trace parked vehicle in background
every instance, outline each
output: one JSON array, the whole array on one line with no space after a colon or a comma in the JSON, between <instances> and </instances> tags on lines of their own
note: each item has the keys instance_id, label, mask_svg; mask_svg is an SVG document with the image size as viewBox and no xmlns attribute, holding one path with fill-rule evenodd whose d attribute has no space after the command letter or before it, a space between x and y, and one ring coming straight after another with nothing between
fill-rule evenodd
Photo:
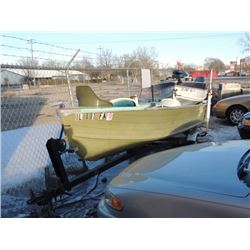
<instances>
[{"instance_id":1,"label":"parked vehicle in background","mask_svg":"<svg viewBox=\"0 0 250 250\"><path fill-rule=\"evenodd\" d=\"M241 73L240 71L240 76L247 76L247 73L242 71Z\"/></svg>"},{"instance_id":2,"label":"parked vehicle in background","mask_svg":"<svg viewBox=\"0 0 250 250\"><path fill-rule=\"evenodd\" d=\"M112 180L106 189L105 197L100 202L98 206L98 217L115 217L119 218L124 217L166 217L180 218L187 217L191 218L198 217L202 218L213 217L250 217L250 168L249 164L250 150L250 140L237 140L220 143L213 142L190 145L164 151L145 157L133 163Z\"/></svg>"},{"instance_id":3,"label":"parked vehicle in background","mask_svg":"<svg viewBox=\"0 0 250 250\"><path fill-rule=\"evenodd\" d=\"M231 72L227 72L225 75L225 76L230 77L236 76L240 76L240 73L237 71L229 71Z\"/></svg>"},{"instance_id":4,"label":"parked vehicle in background","mask_svg":"<svg viewBox=\"0 0 250 250\"><path fill-rule=\"evenodd\" d=\"M219 101L213 106L213 115L214 115L218 118L227 118L230 123L237 126L242 119L244 114L250 111L250 94L245 94L243 95L239 95L231 97L226 98Z\"/></svg>"},{"instance_id":5,"label":"parked vehicle in background","mask_svg":"<svg viewBox=\"0 0 250 250\"><path fill-rule=\"evenodd\" d=\"M218 77L225 77L226 75L226 73L224 72L219 72L217 76Z\"/></svg>"},{"instance_id":6,"label":"parked vehicle in background","mask_svg":"<svg viewBox=\"0 0 250 250\"><path fill-rule=\"evenodd\" d=\"M211 75L211 70L194 70L196 71L192 71L191 74L194 79L198 77L203 77L209 79ZM218 74L217 71L213 70L212 72L212 76L213 78L217 77Z\"/></svg>"},{"instance_id":7,"label":"parked vehicle in background","mask_svg":"<svg viewBox=\"0 0 250 250\"><path fill-rule=\"evenodd\" d=\"M239 133L242 139L250 139L250 112L249 112L245 114L244 113L242 121L239 123L238 128Z\"/></svg>"},{"instance_id":8,"label":"parked vehicle in background","mask_svg":"<svg viewBox=\"0 0 250 250\"><path fill-rule=\"evenodd\" d=\"M195 82L201 83L205 83L205 78L202 76L198 76L200 77L195 78Z\"/></svg>"},{"instance_id":9,"label":"parked vehicle in background","mask_svg":"<svg viewBox=\"0 0 250 250\"><path fill-rule=\"evenodd\" d=\"M189 75L189 73L183 70L173 70L172 77L172 79L177 79L179 81L192 81L192 76Z\"/></svg>"},{"instance_id":10,"label":"parked vehicle in background","mask_svg":"<svg viewBox=\"0 0 250 250\"><path fill-rule=\"evenodd\" d=\"M219 72L217 76L218 77L234 77L245 76L247 75L243 72L241 73L237 71L230 71L226 72Z\"/></svg>"}]
</instances>

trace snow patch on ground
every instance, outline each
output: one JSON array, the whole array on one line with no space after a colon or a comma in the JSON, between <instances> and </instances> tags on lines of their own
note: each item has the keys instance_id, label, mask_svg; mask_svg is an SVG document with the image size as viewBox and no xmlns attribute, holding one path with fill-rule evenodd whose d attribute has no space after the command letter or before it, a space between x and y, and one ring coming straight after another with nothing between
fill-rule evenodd
<instances>
[{"instance_id":1,"label":"snow patch on ground","mask_svg":"<svg viewBox=\"0 0 250 250\"><path fill-rule=\"evenodd\" d=\"M241 139L238 131L237 126L233 126L228 123L227 120L218 119L214 117L212 117L210 121L208 135L209 133L210 140L213 141L217 142L231 140L239 140Z\"/></svg>"},{"instance_id":2,"label":"snow patch on ground","mask_svg":"<svg viewBox=\"0 0 250 250\"><path fill-rule=\"evenodd\" d=\"M33 178L40 176L43 171L44 167L49 164L49 156L45 145L48 139L52 137L58 137L60 133L61 125L59 124L55 124L51 125L42 125L29 127L13 130L1 132L2 142L1 166L2 188L2 192L6 189L20 184Z\"/></svg>"},{"instance_id":3,"label":"snow patch on ground","mask_svg":"<svg viewBox=\"0 0 250 250\"><path fill-rule=\"evenodd\" d=\"M219 141L234 140L239 140L241 139L239 134L238 131L237 127L228 127L226 128L219 128L215 130L211 130L211 128L208 133L212 139L212 141L216 141L221 142Z\"/></svg>"}]
</instances>

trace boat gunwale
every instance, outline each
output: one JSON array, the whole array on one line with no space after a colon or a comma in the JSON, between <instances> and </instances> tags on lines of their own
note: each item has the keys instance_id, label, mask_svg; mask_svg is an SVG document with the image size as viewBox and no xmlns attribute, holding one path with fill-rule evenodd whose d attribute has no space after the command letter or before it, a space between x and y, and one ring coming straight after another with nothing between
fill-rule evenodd
<instances>
[{"instance_id":1,"label":"boat gunwale","mask_svg":"<svg viewBox=\"0 0 250 250\"><path fill-rule=\"evenodd\" d=\"M200 103L198 104L186 105L170 107L164 106L155 106L145 105L133 107L97 107L99 108L93 107L74 107L59 109L57 111L59 114L66 115L77 112L84 113L96 113L101 112L99 113L106 112L127 112L134 111L132 112L141 111L148 111L155 110L153 111L162 110L167 110L172 109L170 110L179 109L186 109L203 106L207 106L207 103Z\"/></svg>"}]
</instances>

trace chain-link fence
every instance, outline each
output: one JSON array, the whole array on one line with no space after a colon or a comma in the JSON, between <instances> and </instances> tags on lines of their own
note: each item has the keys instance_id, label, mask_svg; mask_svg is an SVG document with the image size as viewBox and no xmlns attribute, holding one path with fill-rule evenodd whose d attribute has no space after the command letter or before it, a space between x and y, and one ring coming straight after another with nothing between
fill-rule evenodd
<instances>
[{"instance_id":1,"label":"chain-link fence","mask_svg":"<svg viewBox=\"0 0 250 250\"><path fill-rule=\"evenodd\" d=\"M35 174L48 164L48 156L45 148L46 140L52 137L58 137L60 133L60 121L57 116L56 111L60 106L69 107L72 105L69 87L66 75L66 68L35 68L20 66L2 65L1 70L1 122L2 140L3 144L2 149L2 186L3 190L14 185L19 184L25 180L29 180L33 173ZM75 92L76 86L81 85L89 85L99 97L106 99L110 99L135 95L143 96L141 89L141 73L140 69L133 69L87 70L78 68L69 70L69 76L74 107L78 105ZM144 90L144 97L150 96Z\"/></svg>"},{"instance_id":2,"label":"chain-link fence","mask_svg":"<svg viewBox=\"0 0 250 250\"><path fill-rule=\"evenodd\" d=\"M0 51L1 70L0 74L1 94L1 169L2 217L23 217L25 213L26 202L28 197L28 190L31 186L38 191L44 189L44 168L48 166L51 168L51 162L46 147L47 140L52 137L58 138L61 131L61 124L57 112L58 107L78 106L75 90L77 85L89 85L101 99L111 99L136 95L141 99L151 98L153 92L156 99L160 96L160 88L156 87L152 93L150 88L142 90L141 85L142 77L141 68L150 69L151 79L153 85L170 78L174 68L160 67L152 54L142 50L143 54L130 54L121 56L113 56L109 51L102 48L97 48L101 51L87 51L83 48L76 53L76 48L68 48L31 39L0 34L1 38ZM81 171L82 163L75 154L66 153L62 155L64 165L71 174ZM219 90L219 83L228 84L240 83L240 88L244 86L244 91L250 89L249 78L220 78L212 80ZM90 167L96 163L88 162ZM75 60L71 59L75 52Z\"/></svg>"},{"instance_id":3,"label":"chain-link fence","mask_svg":"<svg viewBox=\"0 0 250 250\"><path fill-rule=\"evenodd\" d=\"M17 213L16 203L25 204L28 196L28 190L30 186L39 191L44 188L44 168L51 165L48 153L45 144L50 137L58 138L61 131L61 124L56 112L59 107L71 107L71 98L72 96L74 106L78 106L75 90L77 85L89 85L99 97L106 99L110 99L135 95L142 98L147 98L151 96L151 91L141 90L141 73L140 69L101 69L89 70L78 68L71 68L68 72L68 77L70 81L71 91L69 91L69 87L68 80L66 76L66 68L59 67L47 68L35 68L20 66L1 65L1 130L2 144L1 161L2 181L1 185L2 191L2 206L3 216L12 217L20 216L20 209ZM83 167L82 162L78 160L77 156L67 153L62 156L64 163L69 171L73 174L78 171ZM151 71L152 81L159 83L163 72ZM250 87L248 78L242 79L235 80L247 88L246 89ZM232 83L232 79L215 79L214 83L228 83ZM94 163L89 162L90 165Z\"/></svg>"},{"instance_id":4,"label":"chain-link fence","mask_svg":"<svg viewBox=\"0 0 250 250\"><path fill-rule=\"evenodd\" d=\"M56 112L59 107L68 107L72 106L70 93L72 90L73 105L78 106L75 91L77 85L89 85L95 91L97 95L104 99L110 99L132 95L139 95L141 90L140 74L138 70L128 69L107 71L98 70L98 75L94 72L86 71L79 69L70 69L68 72L71 88L70 92L66 72L66 68L29 68L22 66L12 66L2 65L1 70L1 134L2 140L1 167L2 211L7 207L10 211L4 215L13 217L17 216L11 204L18 202L24 203L27 200L28 190L30 186L39 191L44 188L44 168L51 165L48 153L46 147L47 140L52 137L58 138L61 131L61 124ZM75 155L66 154L62 156L65 164L68 168L81 168L82 164Z\"/></svg>"},{"instance_id":5,"label":"chain-link fence","mask_svg":"<svg viewBox=\"0 0 250 250\"><path fill-rule=\"evenodd\" d=\"M66 68L29 68L22 66L18 66L2 65L1 72L1 120L2 142L2 188L12 185L12 178L16 177L18 183L23 179L14 171L16 164L28 178L30 172L37 170L36 165L45 166L48 159L45 147L46 140L52 137L58 137L60 133L60 121L56 114L56 110L61 106L69 107L71 104L70 92L66 75ZM150 97L150 91L146 92L141 90L141 73L140 69L101 69L89 70L78 68L69 70L69 77L72 90L73 105L78 106L75 91L76 86L84 84L90 86L102 99L110 99L135 95L142 97ZM152 71L152 81L159 82L159 77L163 74L162 72ZM249 88L249 80L242 78L238 81L245 89ZM232 79L216 79L213 83L222 83L232 82Z\"/></svg>"}]
</instances>

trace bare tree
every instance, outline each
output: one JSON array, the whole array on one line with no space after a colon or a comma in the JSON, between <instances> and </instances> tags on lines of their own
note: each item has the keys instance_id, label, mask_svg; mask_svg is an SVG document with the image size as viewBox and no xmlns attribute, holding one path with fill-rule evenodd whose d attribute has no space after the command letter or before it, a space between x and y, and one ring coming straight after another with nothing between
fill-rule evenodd
<instances>
[{"instance_id":1,"label":"bare tree","mask_svg":"<svg viewBox=\"0 0 250 250\"><path fill-rule=\"evenodd\" d=\"M196 65L194 64L185 64L183 67L184 70L188 72L194 71L196 67Z\"/></svg>"},{"instance_id":2,"label":"bare tree","mask_svg":"<svg viewBox=\"0 0 250 250\"><path fill-rule=\"evenodd\" d=\"M74 63L74 67L80 70L85 70L94 69L94 66L90 60L86 57L82 57L82 59L77 61Z\"/></svg>"},{"instance_id":3,"label":"bare tree","mask_svg":"<svg viewBox=\"0 0 250 250\"><path fill-rule=\"evenodd\" d=\"M49 68L57 68L65 66L65 63L57 61L52 59L49 59L45 61L42 63L42 66Z\"/></svg>"},{"instance_id":4,"label":"bare tree","mask_svg":"<svg viewBox=\"0 0 250 250\"><path fill-rule=\"evenodd\" d=\"M242 49L242 53L246 53L250 52L250 35L249 33L245 33L244 37L240 39L240 44Z\"/></svg>"},{"instance_id":5,"label":"bare tree","mask_svg":"<svg viewBox=\"0 0 250 250\"><path fill-rule=\"evenodd\" d=\"M39 61L35 59L27 58L25 58L18 61L18 64L23 67L23 71L26 79L24 80L30 85L35 85L35 71L31 69L39 66Z\"/></svg>"},{"instance_id":6,"label":"bare tree","mask_svg":"<svg viewBox=\"0 0 250 250\"><path fill-rule=\"evenodd\" d=\"M100 71L98 71L92 62L86 57L82 57L82 59L75 62L74 67L78 70L87 74L88 74L91 79L98 79L100 76Z\"/></svg>"},{"instance_id":7,"label":"bare tree","mask_svg":"<svg viewBox=\"0 0 250 250\"><path fill-rule=\"evenodd\" d=\"M111 50L106 49L102 49L100 54L99 67L100 68L103 70L101 75L103 79L110 80L111 73L110 69L112 69L114 62L114 58L112 54Z\"/></svg>"},{"instance_id":8,"label":"bare tree","mask_svg":"<svg viewBox=\"0 0 250 250\"><path fill-rule=\"evenodd\" d=\"M131 77L132 81L136 81L139 73L138 71L139 71L140 68L143 68L141 61L137 59L135 55L125 54L123 56L123 66L126 70L127 68L127 72L123 72L129 75L125 77ZM136 70L137 68L138 70Z\"/></svg>"},{"instance_id":9,"label":"bare tree","mask_svg":"<svg viewBox=\"0 0 250 250\"><path fill-rule=\"evenodd\" d=\"M126 74L126 72L124 70L125 66L124 68L124 56L113 56L113 68L117 70L112 70L112 80L114 79L118 79L123 83L125 82Z\"/></svg>"},{"instance_id":10,"label":"bare tree","mask_svg":"<svg viewBox=\"0 0 250 250\"><path fill-rule=\"evenodd\" d=\"M38 67L39 63L40 62L36 59L26 58L22 58L24 59L20 59L18 62L18 64L26 68Z\"/></svg>"},{"instance_id":11,"label":"bare tree","mask_svg":"<svg viewBox=\"0 0 250 250\"><path fill-rule=\"evenodd\" d=\"M209 70L213 69L214 70L218 72L220 71L224 71L225 69L225 65L220 59L216 58L206 58L204 62L205 69L206 67Z\"/></svg>"},{"instance_id":12,"label":"bare tree","mask_svg":"<svg viewBox=\"0 0 250 250\"><path fill-rule=\"evenodd\" d=\"M159 67L159 70L160 80L165 80L172 76L172 71L173 73L174 68L172 67L167 63L163 64L162 62Z\"/></svg>"},{"instance_id":13,"label":"bare tree","mask_svg":"<svg viewBox=\"0 0 250 250\"><path fill-rule=\"evenodd\" d=\"M245 56L245 60L247 64L250 64L250 56L246 57Z\"/></svg>"},{"instance_id":14,"label":"bare tree","mask_svg":"<svg viewBox=\"0 0 250 250\"><path fill-rule=\"evenodd\" d=\"M156 59L157 59L157 54L154 48L152 47L149 49L145 47L138 47L132 54L132 58L136 59L138 67L139 66L145 68L153 69L158 67L158 63ZM140 65L138 65L138 60L139 62Z\"/></svg>"},{"instance_id":15,"label":"bare tree","mask_svg":"<svg viewBox=\"0 0 250 250\"><path fill-rule=\"evenodd\" d=\"M100 56L100 65L98 65L102 68L108 69L112 68L113 62L114 60L111 50L105 49L106 50L102 50Z\"/></svg>"},{"instance_id":16,"label":"bare tree","mask_svg":"<svg viewBox=\"0 0 250 250\"><path fill-rule=\"evenodd\" d=\"M153 70L159 71L159 63L156 59L157 57L157 53L156 53L154 48L150 47L152 48L149 49L145 47L138 47L137 49L133 51L131 55L127 54L123 55L124 61L124 68L130 69L134 70L130 70L129 74L133 80L137 81L137 77L138 78L140 74L140 70L139 69L145 68ZM159 74L159 72L158 71L158 76Z\"/></svg>"},{"instance_id":17,"label":"bare tree","mask_svg":"<svg viewBox=\"0 0 250 250\"><path fill-rule=\"evenodd\" d=\"M116 68L121 69L119 68L124 68L124 56L113 56L113 67Z\"/></svg>"}]
</instances>

